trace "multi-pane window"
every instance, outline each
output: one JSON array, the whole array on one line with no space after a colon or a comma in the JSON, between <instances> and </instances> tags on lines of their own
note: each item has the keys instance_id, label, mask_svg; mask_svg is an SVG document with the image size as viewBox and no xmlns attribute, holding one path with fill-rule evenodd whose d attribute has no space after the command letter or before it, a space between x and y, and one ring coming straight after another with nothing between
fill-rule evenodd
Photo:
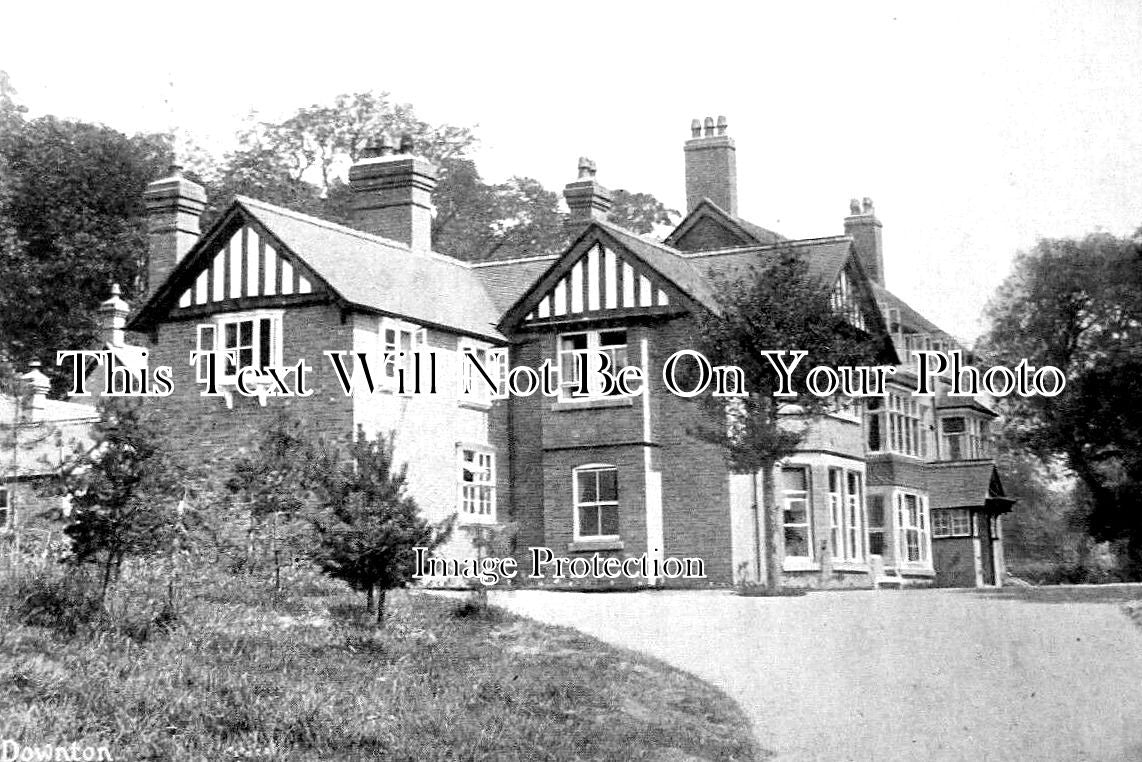
<instances>
[{"instance_id":1,"label":"multi-pane window","mask_svg":"<svg viewBox=\"0 0 1142 762\"><path fill-rule=\"evenodd\" d=\"M969 509L943 509L932 511L932 537L945 537L971 536L971 513Z\"/></svg>"},{"instance_id":2,"label":"multi-pane window","mask_svg":"<svg viewBox=\"0 0 1142 762\"><path fill-rule=\"evenodd\" d=\"M10 520L11 497L10 492L7 487L0 487L0 529L7 528Z\"/></svg>"},{"instance_id":3,"label":"multi-pane window","mask_svg":"<svg viewBox=\"0 0 1142 762\"><path fill-rule=\"evenodd\" d=\"M888 451L922 458L927 456L927 423L929 408L918 399L901 392L890 391L885 398L870 397L867 402L868 418L868 449L872 452Z\"/></svg>"},{"instance_id":4,"label":"multi-pane window","mask_svg":"<svg viewBox=\"0 0 1142 762\"><path fill-rule=\"evenodd\" d=\"M382 384L389 389L397 389L409 394L414 390L415 352L427 343L427 331L417 326L390 318L382 318L380 328L380 340L382 356L384 360L382 375Z\"/></svg>"},{"instance_id":5,"label":"multi-pane window","mask_svg":"<svg viewBox=\"0 0 1142 762\"><path fill-rule=\"evenodd\" d=\"M496 485L493 453L477 448L460 446L459 451L459 504L461 521L494 523L496 514L495 505L495 495Z\"/></svg>"},{"instance_id":6,"label":"multi-pane window","mask_svg":"<svg viewBox=\"0 0 1142 762\"><path fill-rule=\"evenodd\" d=\"M625 329L612 329L561 334L558 338L558 359L561 377L561 396L565 399L577 399L598 398L607 396L600 373L588 372L586 388L580 389L580 372L584 363L592 370L598 366L600 353L605 359L607 372L613 374L627 366L627 333ZM611 396L619 393L617 389L610 389Z\"/></svg>"},{"instance_id":7,"label":"multi-pane window","mask_svg":"<svg viewBox=\"0 0 1142 762\"><path fill-rule=\"evenodd\" d=\"M831 467L828 472L829 486L829 505L831 525L830 540L833 558L839 560L858 561L863 558L862 547L862 481L859 473Z\"/></svg>"},{"instance_id":8,"label":"multi-pane window","mask_svg":"<svg viewBox=\"0 0 1142 762\"><path fill-rule=\"evenodd\" d=\"M574 469L573 473L575 496L575 538L617 538L619 533L617 478L617 470L614 466L604 465L589 465Z\"/></svg>"},{"instance_id":9,"label":"multi-pane window","mask_svg":"<svg viewBox=\"0 0 1142 762\"><path fill-rule=\"evenodd\" d=\"M786 558L812 559L812 544L808 494L808 475L806 467L783 467L781 473L783 497L783 517L785 554Z\"/></svg>"},{"instance_id":10,"label":"multi-pane window","mask_svg":"<svg viewBox=\"0 0 1142 762\"><path fill-rule=\"evenodd\" d=\"M990 447L988 435L988 423L974 416L970 417L956 416L941 419L941 433L943 440L943 457L947 460L974 459L990 457Z\"/></svg>"},{"instance_id":11,"label":"multi-pane window","mask_svg":"<svg viewBox=\"0 0 1142 762\"><path fill-rule=\"evenodd\" d=\"M231 382L242 368L251 367L261 369L280 365L282 352L281 312L219 314L212 323L198 325L197 334L197 348L200 352L219 351L223 353L220 360L221 380ZM200 356L197 366L196 376L199 381L206 381L207 360Z\"/></svg>"},{"instance_id":12,"label":"multi-pane window","mask_svg":"<svg viewBox=\"0 0 1142 762\"><path fill-rule=\"evenodd\" d=\"M483 369L499 390L506 377L508 362L507 348L492 349L487 345L474 342L464 342L460 344L461 378L460 400L482 403L490 403L492 391L479 368Z\"/></svg>"},{"instance_id":13,"label":"multi-pane window","mask_svg":"<svg viewBox=\"0 0 1142 762\"><path fill-rule=\"evenodd\" d=\"M885 501L883 495L869 495L867 503L868 549L868 554L883 556L885 547Z\"/></svg>"},{"instance_id":14,"label":"multi-pane window","mask_svg":"<svg viewBox=\"0 0 1142 762\"><path fill-rule=\"evenodd\" d=\"M896 493L896 499L899 552L898 556L901 560L911 563L926 563L928 559L928 550L929 542L926 517L926 500L921 496L909 493Z\"/></svg>"}]
</instances>

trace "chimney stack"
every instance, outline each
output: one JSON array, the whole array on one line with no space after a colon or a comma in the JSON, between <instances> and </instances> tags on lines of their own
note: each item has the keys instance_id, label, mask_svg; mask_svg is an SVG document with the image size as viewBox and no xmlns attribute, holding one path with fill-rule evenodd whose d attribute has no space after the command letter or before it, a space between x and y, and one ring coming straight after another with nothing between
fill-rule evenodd
<instances>
[{"instance_id":1,"label":"chimney stack","mask_svg":"<svg viewBox=\"0 0 1142 762\"><path fill-rule=\"evenodd\" d=\"M733 139L726 135L727 125L726 117L720 115L716 121L708 116L702 121L694 119L691 124L692 137L684 145L687 204L687 212L692 211L703 198L708 198L725 211L733 216L737 216L736 149Z\"/></svg>"},{"instance_id":2,"label":"chimney stack","mask_svg":"<svg viewBox=\"0 0 1142 762\"><path fill-rule=\"evenodd\" d=\"M873 201L866 196L861 202L854 198L850 202L850 215L845 218L844 223L845 234L853 238L855 251L865 271L871 280L882 286L885 286L882 237L882 225L875 215Z\"/></svg>"},{"instance_id":3,"label":"chimney stack","mask_svg":"<svg viewBox=\"0 0 1142 762\"><path fill-rule=\"evenodd\" d=\"M114 283L111 290L111 297L100 304L99 310L101 318L102 339L108 345L118 347L125 345L125 337L124 333L129 306L122 298L119 283Z\"/></svg>"},{"instance_id":4,"label":"chimney stack","mask_svg":"<svg viewBox=\"0 0 1142 762\"><path fill-rule=\"evenodd\" d=\"M594 161L586 157L580 157L578 167L578 179L566 185L563 192L570 211L565 223L567 231L573 235L593 220L605 220L613 204L612 193L595 180L596 166Z\"/></svg>"},{"instance_id":5,"label":"chimney stack","mask_svg":"<svg viewBox=\"0 0 1142 762\"><path fill-rule=\"evenodd\" d=\"M431 251L431 227L433 212L431 196L437 184L437 169L427 160L413 154L413 139L407 134L401 137L399 152L394 152L393 141L386 134L366 147L360 160L349 169L349 184L353 193L351 219L354 226L369 233L407 244L415 252Z\"/></svg>"},{"instance_id":6,"label":"chimney stack","mask_svg":"<svg viewBox=\"0 0 1142 762\"><path fill-rule=\"evenodd\" d=\"M200 238L200 218L206 204L206 195L203 187L183 177L181 166L173 164L168 177L150 183L144 194L148 223L148 293L153 293L165 280L168 275Z\"/></svg>"}]
</instances>

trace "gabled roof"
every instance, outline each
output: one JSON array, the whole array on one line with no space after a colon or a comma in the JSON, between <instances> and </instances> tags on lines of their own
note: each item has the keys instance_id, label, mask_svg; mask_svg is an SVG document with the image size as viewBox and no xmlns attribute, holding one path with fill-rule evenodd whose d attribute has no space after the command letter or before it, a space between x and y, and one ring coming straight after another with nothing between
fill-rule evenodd
<instances>
[{"instance_id":1,"label":"gabled roof","mask_svg":"<svg viewBox=\"0 0 1142 762\"><path fill-rule=\"evenodd\" d=\"M1006 497L995 463L988 461L951 461L927 464L927 479L932 508L973 508L984 507L995 510L1008 511L1014 500Z\"/></svg>"},{"instance_id":2,"label":"gabled roof","mask_svg":"<svg viewBox=\"0 0 1142 762\"><path fill-rule=\"evenodd\" d=\"M666 245L677 246L701 221L712 221L736 238L738 243L744 246L773 244L786 240L783 236L729 213L708 198L703 198L687 216L682 220L665 240Z\"/></svg>"},{"instance_id":3,"label":"gabled roof","mask_svg":"<svg viewBox=\"0 0 1142 762\"><path fill-rule=\"evenodd\" d=\"M471 268L484 285L485 289L501 314L507 311L558 258L555 254L528 258L472 263Z\"/></svg>"},{"instance_id":4,"label":"gabled roof","mask_svg":"<svg viewBox=\"0 0 1142 762\"><path fill-rule=\"evenodd\" d=\"M872 282L877 301L888 307L899 309L901 322L905 333L919 333L951 336L947 332L937 326L913 308L882 285Z\"/></svg>"},{"instance_id":5,"label":"gabled roof","mask_svg":"<svg viewBox=\"0 0 1142 762\"><path fill-rule=\"evenodd\" d=\"M845 235L824 238L793 240L785 240L776 244L710 251L686 253L682 255L707 273L727 276L736 271L744 271L750 267L764 268L774 263L785 252L792 251L806 259L810 276L825 282L833 282L852 255L852 239Z\"/></svg>"},{"instance_id":6,"label":"gabled roof","mask_svg":"<svg viewBox=\"0 0 1142 762\"><path fill-rule=\"evenodd\" d=\"M184 282L214 241L215 234L237 215L256 221L290 256L314 273L345 306L401 317L414 322L499 341L504 338L495 328L500 312L469 264L440 254L414 252L403 244L246 197L237 197L208 235L202 238L154 293L130 324L130 330L146 330L164 317L178 297L173 284Z\"/></svg>"},{"instance_id":7,"label":"gabled roof","mask_svg":"<svg viewBox=\"0 0 1142 762\"><path fill-rule=\"evenodd\" d=\"M530 321L536 318L535 310L540 307L540 320L596 316L603 317L610 310L649 308L651 312L666 307L673 313L680 307L665 293L652 304L646 303L638 307L630 294L625 294L631 305L623 305L621 296L610 306L591 307L569 307L567 313L561 312L548 301L553 290L568 278L570 272L576 265L601 247L614 253L618 261L627 263L624 267L634 266L644 276L651 276L661 284L654 289L665 289L690 302L715 311L721 310L712 288L701 270L695 267L678 252L664 245L648 240L609 222L594 220L587 225L561 256L550 259L526 261L527 265L536 269L527 272L527 278L542 264L547 266L522 290L501 319L500 325L505 331L516 326L525 319ZM525 275L497 273L506 283L503 294L516 290ZM495 273L498 268L490 264L476 267L478 273L487 270ZM552 309L549 314L542 314L542 302ZM601 282L588 284L589 288L602 289Z\"/></svg>"}]
</instances>

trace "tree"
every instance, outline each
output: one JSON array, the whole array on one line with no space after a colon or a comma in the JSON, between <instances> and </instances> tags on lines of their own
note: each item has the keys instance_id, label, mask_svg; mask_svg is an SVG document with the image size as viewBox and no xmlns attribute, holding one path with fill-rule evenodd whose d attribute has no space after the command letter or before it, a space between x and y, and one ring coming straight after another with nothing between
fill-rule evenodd
<instances>
[{"instance_id":1,"label":"tree","mask_svg":"<svg viewBox=\"0 0 1142 762\"><path fill-rule=\"evenodd\" d=\"M620 189L613 192L613 206L608 215L608 221L640 234L653 233L658 226L673 227L679 214L678 210L670 209L650 194L633 192Z\"/></svg>"},{"instance_id":2,"label":"tree","mask_svg":"<svg viewBox=\"0 0 1142 762\"><path fill-rule=\"evenodd\" d=\"M96 563L102 567L101 602L114 575L128 555L147 555L170 549L180 522L177 508L181 491L179 471L163 435L164 423L145 411L140 400L127 398L102 398L99 403L101 419L94 427L96 446L68 469L65 490L72 500L72 512L64 531L73 540L72 559L76 564Z\"/></svg>"},{"instance_id":3,"label":"tree","mask_svg":"<svg viewBox=\"0 0 1142 762\"><path fill-rule=\"evenodd\" d=\"M42 361L48 376L59 376L63 371L55 365L55 351L90 347L98 335L97 307L113 282L123 283L129 301L145 287L147 247L143 195L146 185L170 165L168 141L162 136L126 136L107 127L46 117L26 121L6 77L0 77L0 348L17 366L24 367L33 359Z\"/></svg>"},{"instance_id":4,"label":"tree","mask_svg":"<svg viewBox=\"0 0 1142 762\"><path fill-rule=\"evenodd\" d=\"M991 325L982 347L991 360L1013 366L1024 359L1033 366L1053 365L1067 376L1066 391L1055 397L1010 395L1001 401L1015 440L1043 459L1061 458L1083 485L1091 503L1086 527L1095 540L1120 542L1125 548L1125 561L1135 577L1142 575L1142 514L1137 496L1142 488L1142 366L1142 259L1132 241L1095 233L1082 239L1046 239L1017 257L1012 273L1000 287L988 310Z\"/></svg>"},{"instance_id":5,"label":"tree","mask_svg":"<svg viewBox=\"0 0 1142 762\"><path fill-rule=\"evenodd\" d=\"M779 550L784 544L782 515L776 495L773 472L778 461L794 452L812 418L834 402L808 394L804 380L811 367L868 364L883 356L883 340L855 328L833 309L831 302L832 284L811 277L805 259L788 249L767 266L716 278L714 286L722 310L700 312L695 346L713 365L732 365L743 369L748 396L725 399L706 394L694 399L706 410L705 425L694 430L699 437L721 445L732 468L739 473L760 474L762 485L759 501L766 529L762 542L767 587L777 589L781 573ZM808 352L792 373L794 397L775 397L780 382L767 353L784 348Z\"/></svg>"},{"instance_id":6,"label":"tree","mask_svg":"<svg viewBox=\"0 0 1142 762\"><path fill-rule=\"evenodd\" d=\"M249 521L246 560L246 569L252 573L255 535L262 529L267 530L274 570L274 590L280 590L281 551L284 545L297 551L305 540L297 536L302 526L296 521L314 501L313 482L311 475L311 464L315 456L315 446L309 439L300 421L284 412L274 416L263 428L254 451L241 453L232 464L227 486L247 504Z\"/></svg>"},{"instance_id":7,"label":"tree","mask_svg":"<svg viewBox=\"0 0 1142 762\"><path fill-rule=\"evenodd\" d=\"M318 541L318 563L325 572L348 583L353 589L366 592L366 608L372 610L376 591L376 623L383 623L386 591L407 585L415 570L414 548L423 547L429 553L446 540L451 530L451 520L434 527L420 515L416 503L405 491L407 467L394 468L389 444L379 438L370 440L360 428L345 460L339 462L336 453L328 453L315 470L324 477L322 505L310 516Z\"/></svg>"}]
</instances>

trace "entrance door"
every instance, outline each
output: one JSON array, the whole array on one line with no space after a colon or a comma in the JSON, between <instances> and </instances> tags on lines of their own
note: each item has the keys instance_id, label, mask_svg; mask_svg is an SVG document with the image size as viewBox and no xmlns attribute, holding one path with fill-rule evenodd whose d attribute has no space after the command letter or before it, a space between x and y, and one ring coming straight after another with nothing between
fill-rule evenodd
<instances>
[{"instance_id":1,"label":"entrance door","mask_svg":"<svg viewBox=\"0 0 1142 762\"><path fill-rule=\"evenodd\" d=\"M981 552L980 560L983 584L991 586L996 585L993 540L993 530L992 523L994 519L990 514L976 512L976 523Z\"/></svg>"}]
</instances>

